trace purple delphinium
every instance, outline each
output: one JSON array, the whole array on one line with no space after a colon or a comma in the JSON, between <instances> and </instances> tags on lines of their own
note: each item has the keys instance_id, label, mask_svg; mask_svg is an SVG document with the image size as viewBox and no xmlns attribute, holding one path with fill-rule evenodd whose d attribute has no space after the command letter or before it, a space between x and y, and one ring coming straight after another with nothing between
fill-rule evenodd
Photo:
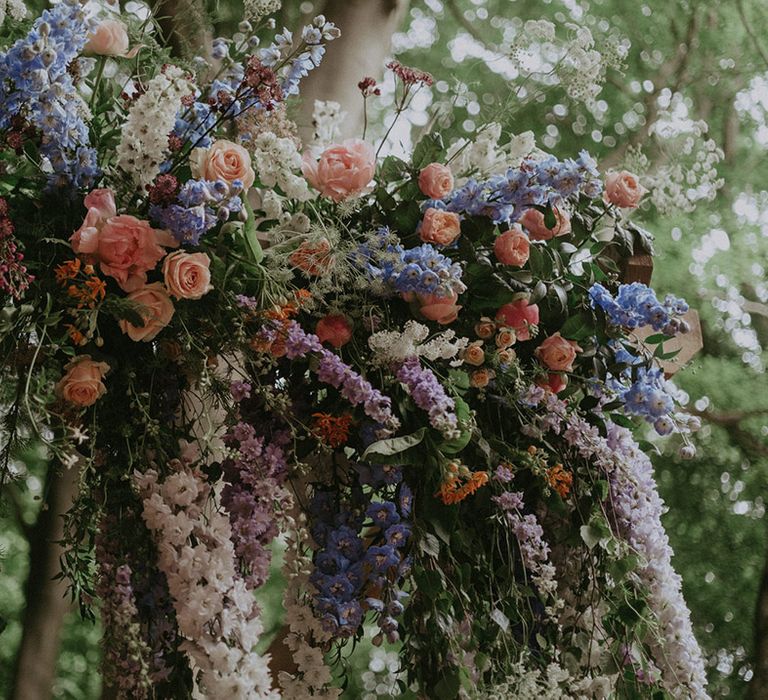
<instances>
[{"instance_id":1,"label":"purple delphinium","mask_svg":"<svg viewBox=\"0 0 768 700\"><path fill-rule=\"evenodd\" d=\"M455 403L453 399L447 396L442 386L432 371L422 366L416 357L405 359L399 366L393 367L396 378L406 386L416 405L427 413L431 425L442 433L446 438L450 439L458 436L458 420L454 412L455 408Z\"/></svg>"}]
</instances>

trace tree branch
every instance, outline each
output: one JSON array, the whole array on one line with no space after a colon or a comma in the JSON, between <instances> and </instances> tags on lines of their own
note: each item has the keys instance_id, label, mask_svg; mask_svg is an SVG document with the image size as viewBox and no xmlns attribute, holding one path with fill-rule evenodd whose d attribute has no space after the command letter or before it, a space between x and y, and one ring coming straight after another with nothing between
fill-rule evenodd
<instances>
[{"instance_id":1,"label":"tree branch","mask_svg":"<svg viewBox=\"0 0 768 700\"><path fill-rule=\"evenodd\" d=\"M743 2L743 0L736 0L737 7L742 24L748 36L752 42L757 53L768 67L768 53L759 40L747 18Z\"/></svg>"}]
</instances>

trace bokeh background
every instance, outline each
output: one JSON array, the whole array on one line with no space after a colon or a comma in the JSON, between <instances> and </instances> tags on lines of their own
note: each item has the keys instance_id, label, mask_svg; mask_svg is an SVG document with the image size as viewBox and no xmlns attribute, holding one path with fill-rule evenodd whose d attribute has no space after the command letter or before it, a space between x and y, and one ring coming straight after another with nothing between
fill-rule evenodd
<instances>
[{"instance_id":1,"label":"bokeh background","mask_svg":"<svg viewBox=\"0 0 768 700\"><path fill-rule=\"evenodd\" d=\"M768 541L765 513L768 479L768 279L768 4L759 0L412 0L400 13L402 18L392 38L391 54L404 63L429 71L436 78L433 88L422 90L387 143L390 151L404 150L435 121L452 136L470 138L483 123L493 119L513 134L533 130L539 146L564 158L586 147L604 167L630 166L661 185L656 197L642 211L643 224L656 236L657 256L652 283L658 292L683 295L701 315L705 348L675 379L692 412L702 417L703 427L696 437L697 457L687 462L678 457L675 443L660 444L655 462L661 492L670 509L664 518L699 640L707 656L713 697L764 698L753 681L756 670L768 665ZM0 697L9 697L15 652L19 639L29 552L46 482L42 458L31 445L19 467L25 476L8 490L0 514L0 665ZM626 59L608 68L603 89L594 100L569 99L569 78L557 70L557 59L543 51L530 53L531 71L522 71L511 59L526 19L551 19L567 34L588 26L598 47L629 46ZM79 699L100 698L98 622L83 621L73 609L65 625L53 697ZM396 659L362 644L348 659L360 669L357 686L347 689L347 698L391 698L387 679ZM217 36L235 33L244 10L241 0L210 0L206 5ZM298 27L303 17L325 10L330 14L344 3L285 0L276 16L277 26ZM272 634L280 627L280 579L276 576L260 594ZM383 78L382 96L371 105L369 137L385 132L382 116L392 101L392 84ZM364 40L383 31L376 23L357 22L353 30ZM347 5L377 5L381 0L348 0ZM44 5L37 0L28 3L34 13ZM346 74L338 78L358 81L363 75ZM139 5L129 2L122 9L133 12Z\"/></svg>"}]
</instances>

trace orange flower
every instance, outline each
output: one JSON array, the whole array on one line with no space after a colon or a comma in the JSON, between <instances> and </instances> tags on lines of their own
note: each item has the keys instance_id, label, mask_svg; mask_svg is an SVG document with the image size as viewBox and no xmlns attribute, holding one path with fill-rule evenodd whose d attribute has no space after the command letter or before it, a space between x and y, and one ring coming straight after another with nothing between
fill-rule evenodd
<instances>
[{"instance_id":1,"label":"orange flower","mask_svg":"<svg viewBox=\"0 0 768 700\"><path fill-rule=\"evenodd\" d=\"M325 238L321 238L316 244L308 241L301 243L297 249L293 251L289 257L290 263L310 276L319 276L328 272L331 266L333 261L330 242Z\"/></svg>"},{"instance_id":2,"label":"orange flower","mask_svg":"<svg viewBox=\"0 0 768 700\"><path fill-rule=\"evenodd\" d=\"M81 331L72 324L67 324L66 326L67 332L70 337L72 341L75 345L82 345L85 341L85 337Z\"/></svg>"},{"instance_id":3,"label":"orange flower","mask_svg":"<svg viewBox=\"0 0 768 700\"><path fill-rule=\"evenodd\" d=\"M55 275L57 283L61 284L66 281L75 278L80 271L81 263L80 259L76 258L76 259L67 261L55 268Z\"/></svg>"},{"instance_id":4,"label":"orange flower","mask_svg":"<svg viewBox=\"0 0 768 700\"><path fill-rule=\"evenodd\" d=\"M462 484L458 477L452 476L443 483L437 493L445 505L453 505L463 500L468 496L473 494L488 482L489 478L487 472L483 471L477 471L471 473L468 480Z\"/></svg>"},{"instance_id":5,"label":"orange flower","mask_svg":"<svg viewBox=\"0 0 768 700\"><path fill-rule=\"evenodd\" d=\"M547 470L546 477L550 486L564 499L568 496L573 482L573 474L564 469L563 465L559 463Z\"/></svg>"},{"instance_id":6,"label":"orange flower","mask_svg":"<svg viewBox=\"0 0 768 700\"><path fill-rule=\"evenodd\" d=\"M313 432L324 443L333 448L339 447L346 443L349 437L349 432L352 422L352 418L348 413L337 417L330 414L317 412L312 414L313 420Z\"/></svg>"}]
</instances>

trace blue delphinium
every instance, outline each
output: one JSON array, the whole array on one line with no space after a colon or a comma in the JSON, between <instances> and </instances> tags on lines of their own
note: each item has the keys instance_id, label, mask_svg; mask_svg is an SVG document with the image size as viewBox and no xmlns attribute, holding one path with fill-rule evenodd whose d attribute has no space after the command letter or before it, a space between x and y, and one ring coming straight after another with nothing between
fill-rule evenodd
<instances>
[{"instance_id":1,"label":"blue delphinium","mask_svg":"<svg viewBox=\"0 0 768 700\"><path fill-rule=\"evenodd\" d=\"M667 294L663 302L659 301L652 289L641 283L636 282L626 285L621 285L615 297L602 284L596 283L589 289L589 296L593 307L602 309L611 324L632 329L648 325L668 336L672 336L689 331L688 323L677 318L688 312L689 306L684 300Z\"/></svg>"},{"instance_id":2,"label":"blue delphinium","mask_svg":"<svg viewBox=\"0 0 768 700\"><path fill-rule=\"evenodd\" d=\"M93 21L87 17L81 5L75 0L66 0L41 14L25 38L19 40L5 53L0 54L0 130L8 129L12 118L20 114L27 118L41 133L41 153L49 162L53 172L49 175L49 187L88 188L98 173L96 153L89 145L89 130L82 117L83 103L72 96L77 92L67 68L83 48L92 29Z\"/></svg>"},{"instance_id":3,"label":"blue delphinium","mask_svg":"<svg viewBox=\"0 0 768 700\"><path fill-rule=\"evenodd\" d=\"M243 190L243 183L236 179L231 185L222 180L213 181L201 180L189 180L182 188L177 197L178 202L165 205L154 204L150 208L150 217L172 233L178 242L184 245L197 245L202 235L220 222L228 221L232 213L241 213L243 206L240 196Z\"/></svg>"}]
</instances>

